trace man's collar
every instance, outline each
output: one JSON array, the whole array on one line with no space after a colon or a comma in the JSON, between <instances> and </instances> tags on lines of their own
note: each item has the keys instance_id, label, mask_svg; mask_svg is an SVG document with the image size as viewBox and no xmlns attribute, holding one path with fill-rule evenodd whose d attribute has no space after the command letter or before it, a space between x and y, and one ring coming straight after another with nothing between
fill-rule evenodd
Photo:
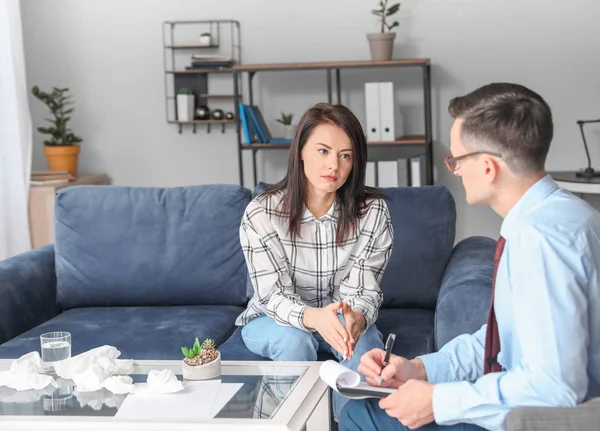
<instances>
[{"instance_id":1,"label":"man's collar","mask_svg":"<svg viewBox=\"0 0 600 431\"><path fill-rule=\"evenodd\" d=\"M508 239L522 217L526 214L536 205L543 200L549 195L559 188L549 174L546 175L533 184L510 211L504 219L501 226L500 233L503 238Z\"/></svg>"}]
</instances>

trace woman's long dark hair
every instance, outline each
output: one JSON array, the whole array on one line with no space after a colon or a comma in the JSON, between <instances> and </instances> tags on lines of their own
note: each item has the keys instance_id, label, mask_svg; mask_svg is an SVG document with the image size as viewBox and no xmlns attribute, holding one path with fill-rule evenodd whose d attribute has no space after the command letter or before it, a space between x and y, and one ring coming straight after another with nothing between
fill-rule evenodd
<instances>
[{"instance_id":1,"label":"woman's long dark hair","mask_svg":"<svg viewBox=\"0 0 600 431\"><path fill-rule=\"evenodd\" d=\"M353 167L346 181L336 192L337 207L339 216L336 235L338 245L342 244L357 227L359 218L363 216L367 208L366 200L387 197L377 189L365 185L365 175L367 160L367 143L361 124L354 114L346 106L321 103L312 107L304 114L300 120L289 151L287 173L283 180L266 190L263 194L272 194L283 191L284 195L281 210L289 216L289 233L292 238L298 236L300 229L300 223L305 209L307 196L306 179L304 172L301 154L303 148L314 129L321 124L330 124L341 128L348 136L352 144L353 156Z\"/></svg>"}]
</instances>

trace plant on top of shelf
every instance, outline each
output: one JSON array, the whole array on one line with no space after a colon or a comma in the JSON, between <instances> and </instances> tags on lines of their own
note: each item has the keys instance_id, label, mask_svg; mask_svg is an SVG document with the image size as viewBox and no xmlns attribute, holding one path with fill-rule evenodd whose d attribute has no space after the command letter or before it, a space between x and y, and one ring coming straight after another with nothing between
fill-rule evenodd
<instances>
[{"instance_id":1,"label":"plant on top of shelf","mask_svg":"<svg viewBox=\"0 0 600 431\"><path fill-rule=\"evenodd\" d=\"M199 44L203 46L210 46L212 41L211 40L211 34L208 32L202 32L199 38Z\"/></svg>"},{"instance_id":2,"label":"plant on top of shelf","mask_svg":"<svg viewBox=\"0 0 600 431\"><path fill-rule=\"evenodd\" d=\"M292 125L293 115L292 113L286 114L282 112L280 118L276 119L276 121L284 125L285 126L290 126Z\"/></svg>"},{"instance_id":3,"label":"plant on top of shelf","mask_svg":"<svg viewBox=\"0 0 600 431\"><path fill-rule=\"evenodd\" d=\"M380 27L380 32L384 34L386 27L388 32L399 25L398 21L395 21L390 24L387 23L387 19L391 16L397 13L400 9L401 3L398 3L388 7L388 0L378 2L380 3L380 8L372 10L372 14L373 14L379 17L381 22Z\"/></svg>"},{"instance_id":4,"label":"plant on top of shelf","mask_svg":"<svg viewBox=\"0 0 600 431\"><path fill-rule=\"evenodd\" d=\"M78 155L80 151L80 147L77 143L82 142L82 138L71 131L67 125L74 110L72 106L71 96L66 94L70 90L67 88L62 88L53 87L52 92L45 92L40 90L38 86L33 86L31 90L32 94L48 106L54 118L45 120L51 123L51 127L42 127L36 128L40 133L50 135L50 138L44 141L44 151L51 171L68 171L72 176L76 177L78 168Z\"/></svg>"},{"instance_id":5,"label":"plant on top of shelf","mask_svg":"<svg viewBox=\"0 0 600 431\"><path fill-rule=\"evenodd\" d=\"M388 20L400 10L401 3L397 3L392 5L388 5L389 0L379 0L379 8L372 10L372 14L378 17L380 22L380 31L377 33L369 33L367 36L369 42L371 55L373 61L387 61L391 60L394 40L397 34L391 30L399 26L399 21L394 21L388 24Z\"/></svg>"}]
</instances>

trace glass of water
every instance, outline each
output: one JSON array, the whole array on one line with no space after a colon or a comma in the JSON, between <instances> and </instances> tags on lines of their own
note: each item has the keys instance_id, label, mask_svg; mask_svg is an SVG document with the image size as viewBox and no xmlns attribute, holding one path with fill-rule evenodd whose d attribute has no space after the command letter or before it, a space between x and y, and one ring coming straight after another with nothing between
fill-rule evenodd
<instances>
[{"instance_id":1,"label":"glass of water","mask_svg":"<svg viewBox=\"0 0 600 431\"><path fill-rule=\"evenodd\" d=\"M41 346L41 357L45 371L53 371L54 367L54 362L63 360L71 357L71 334L68 332L48 332L50 333L45 333L40 336Z\"/></svg>"}]
</instances>

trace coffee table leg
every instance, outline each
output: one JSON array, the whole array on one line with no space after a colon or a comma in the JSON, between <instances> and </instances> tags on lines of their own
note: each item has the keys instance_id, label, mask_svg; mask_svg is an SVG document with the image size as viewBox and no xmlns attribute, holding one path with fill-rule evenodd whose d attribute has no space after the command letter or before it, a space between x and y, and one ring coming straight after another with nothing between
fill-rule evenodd
<instances>
[{"instance_id":1,"label":"coffee table leg","mask_svg":"<svg viewBox=\"0 0 600 431\"><path fill-rule=\"evenodd\" d=\"M306 431L330 431L330 418L331 414L330 407L330 392L328 389L324 394L313 412L306 425Z\"/></svg>"}]
</instances>

